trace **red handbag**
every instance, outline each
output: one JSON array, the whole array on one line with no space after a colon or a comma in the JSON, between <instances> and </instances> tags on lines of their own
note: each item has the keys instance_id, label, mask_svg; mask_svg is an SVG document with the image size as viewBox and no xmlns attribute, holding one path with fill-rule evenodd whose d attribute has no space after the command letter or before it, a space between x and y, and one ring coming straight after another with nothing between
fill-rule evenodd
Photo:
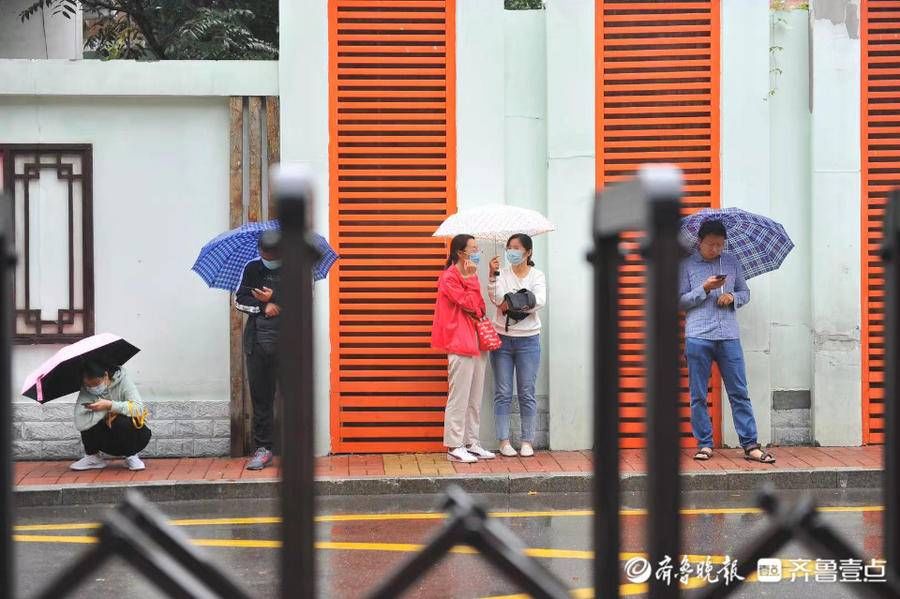
<instances>
[{"instance_id":1,"label":"red handbag","mask_svg":"<svg viewBox=\"0 0 900 599\"><path fill-rule=\"evenodd\" d=\"M476 318L472 316L475 323L476 334L478 339L479 349L482 351L494 351L498 349L502 346L502 342L492 323L486 317Z\"/></svg>"}]
</instances>

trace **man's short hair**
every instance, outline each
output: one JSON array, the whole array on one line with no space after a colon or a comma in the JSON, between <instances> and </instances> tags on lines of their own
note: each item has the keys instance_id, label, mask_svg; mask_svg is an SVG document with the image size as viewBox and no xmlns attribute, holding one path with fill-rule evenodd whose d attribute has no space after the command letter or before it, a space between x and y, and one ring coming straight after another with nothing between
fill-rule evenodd
<instances>
[{"instance_id":1,"label":"man's short hair","mask_svg":"<svg viewBox=\"0 0 900 599\"><path fill-rule=\"evenodd\" d=\"M727 239L727 230L722 221L715 219L710 219L703 222L700 227L698 234L700 241L709 235L713 235L720 236Z\"/></svg>"},{"instance_id":2,"label":"man's short hair","mask_svg":"<svg viewBox=\"0 0 900 599\"><path fill-rule=\"evenodd\" d=\"M260 237L258 245L259 250L267 253L280 251L281 245L281 235L279 231L269 230L263 233Z\"/></svg>"}]
</instances>

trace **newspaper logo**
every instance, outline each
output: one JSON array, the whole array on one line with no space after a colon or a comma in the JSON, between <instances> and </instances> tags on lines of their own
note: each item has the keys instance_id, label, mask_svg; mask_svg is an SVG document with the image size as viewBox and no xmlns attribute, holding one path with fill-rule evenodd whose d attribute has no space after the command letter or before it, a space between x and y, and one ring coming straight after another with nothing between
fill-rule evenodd
<instances>
[{"instance_id":1,"label":"newspaper logo","mask_svg":"<svg viewBox=\"0 0 900 599\"><path fill-rule=\"evenodd\" d=\"M782 578L782 563L780 559L776 558L763 558L758 560L757 569L757 577L759 582L781 582Z\"/></svg>"},{"instance_id":2,"label":"newspaper logo","mask_svg":"<svg viewBox=\"0 0 900 599\"><path fill-rule=\"evenodd\" d=\"M649 561L642 557L636 557L628 560L625 565L625 574L629 581L633 583L640 584L647 582L652 575L652 567Z\"/></svg>"}]
</instances>

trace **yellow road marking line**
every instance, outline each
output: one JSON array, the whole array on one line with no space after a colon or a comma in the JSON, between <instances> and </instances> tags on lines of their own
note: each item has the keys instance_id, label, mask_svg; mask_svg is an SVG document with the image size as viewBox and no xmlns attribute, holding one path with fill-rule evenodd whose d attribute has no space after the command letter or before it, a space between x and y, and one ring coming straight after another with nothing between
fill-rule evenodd
<instances>
[{"instance_id":1,"label":"yellow road marking line","mask_svg":"<svg viewBox=\"0 0 900 599\"><path fill-rule=\"evenodd\" d=\"M316 549L327 550L397 552L417 552L423 549L425 545L412 543L354 542L320 541L315 544ZM227 548L271 548L276 549L281 547L281 541L265 539L191 539L192 544L199 546ZM525 548L524 553L530 557L550 559L569 559L588 560L593 559L594 552L590 550L543 548ZM97 538L88 536L48 535L16 535L12 539L18 542L45 543L92 544L97 543ZM726 556L716 555L682 554L692 563L703 563L709 557L713 564L723 564ZM477 549L461 545L453 548L450 552L458 554L478 554ZM627 560L636 557L649 557L645 552L621 552L619 556L620 560Z\"/></svg>"},{"instance_id":2,"label":"yellow road marking line","mask_svg":"<svg viewBox=\"0 0 900 599\"><path fill-rule=\"evenodd\" d=\"M421 551L425 545L406 543L349 542L321 541L315 544L316 549L323 550L392 552L411 553ZM262 548L279 549L283 544L278 540L256 539L192 539L191 543L197 546L223 548ZM12 535L15 542L41 543L94 544L98 542L97 537L58 535ZM524 552L529 557L551 559L576 559L587 560L593 558L593 551L544 548L526 548ZM620 584L620 595L625 596L645 594L648 590L648 584ZM712 564L723 564L726 556L712 555L683 554L690 563L703 563L709 558ZM576 598L590 598L594 597L593 588L587 587L571 590L571 595ZM707 581L697 577L691 577L686 585L679 585L684 589L696 589L707 585ZM455 546L450 552L456 554L479 554L476 549L466 546ZM647 553L637 552L621 552L620 560L627 560L636 557L647 557ZM486 597L485 599L526 599L530 596L523 594ZM746 582L758 582L754 572L746 577ZM791 559L781 559L783 564L791 564Z\"/></svg>"},{"instance_id":3,"label":"yellow road marking line","mask_svg":"<svg viewBox=\"0 0 900 599\"><path fill-rule=\"evenodd\" d=\"M71 523L67 524L47 524L25 525L13 526L14 531L21 532L61 531L72 530L83 530L98 529L101 525L98 523Z\"/></svg>"},{"instance_id":4,"label":"yellow road marking line","mask_svg":"<svg viewBox=\"0 0 900 599\"><path fill-rule=\"evenodd\" d=\"M280 517L247 517L225 518L187 519L179 519L171 520L169 523L175 526L204 526L227 525L253 525L280 524L282 520Z\"/></svg>"},{"instance_id":5,"label":"yellow road marking line","mask_svg":"<svg viewBox=\"0 0 900 599\"><path fill-rule=\"evenodd\" d=\"M358 542L344 542L322 541L315 544L317 549L327 550L398 552L409 553L421 551L425 546L421 544L400 543ZM280 540L258 539L191 539L191 543L198 546L228 548L279 548L283 545ZM15 534L12 539L17 542L40 543L93 544L98 542L96 537L84 536L50 535L23 535ZM577 554L588 553L573 551L536 548L526 550L527 555L533 552L535 557L571 557L575 555L582 559L588 558ZM450 552L460 554L478 554L476 549L466 546L456 546Z\"/></svg>"},{"instance_id":6,"label":"yellow road marking line","mask_svg":"<svg viewBox=\"0 0 900 599\"><path fill-rule=\"evenodd\" d=\"M273 540L235 539L192 539L191 543L198 546L209 547L234 548L268 548L277 549L282 546L281 541Z\"/></svg>"},{"instance_id":7,"label":"yellow road marking line","mask_svg":"<svg viewBox=\"0 0 900 599\"><path fill-rule=\"evenodd\" d=\"M396 521L409 520L443 520L446 514L438 512L411 513L361 514L341 514L325 515L316 517L316 522ZM170 521L171 525L188 527L199 526L269 525L282 523L280 517L240 517L236 518L180 519ZM593 510L551 510L547 511L491 512L490 517L501 519L551 517L589 517L593 515ZM100 523L63 523L51 524L16 525L13 531L22 532L42 532L73 530L86 530L99 528ZM748 507L740 508L687 508L680 511L680 515L742 515L763 513L761 509ZM883 512L884 506L833 506L818 508L821 513L850 513ZM627 509L619 511L622 516L645 516L648 512L644 509Z\"/></svg>"}]
</instances>

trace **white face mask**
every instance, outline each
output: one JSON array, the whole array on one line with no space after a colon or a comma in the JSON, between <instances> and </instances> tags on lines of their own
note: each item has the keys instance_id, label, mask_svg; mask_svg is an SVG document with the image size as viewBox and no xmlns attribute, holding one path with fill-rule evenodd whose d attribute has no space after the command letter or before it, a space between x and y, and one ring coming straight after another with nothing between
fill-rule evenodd
<instances>
[{"instance_id":1,"label":"white face mask","mask_svg":"<svg viewBox=\"0 0 900 599\"><path fill-rule=\"evenodd\" d=\"M269 260L262 258L261 259L264 265L268 270L276 270L280 268L282 263L281 259L277 260Z\"/></svg>"}]
</instances>

